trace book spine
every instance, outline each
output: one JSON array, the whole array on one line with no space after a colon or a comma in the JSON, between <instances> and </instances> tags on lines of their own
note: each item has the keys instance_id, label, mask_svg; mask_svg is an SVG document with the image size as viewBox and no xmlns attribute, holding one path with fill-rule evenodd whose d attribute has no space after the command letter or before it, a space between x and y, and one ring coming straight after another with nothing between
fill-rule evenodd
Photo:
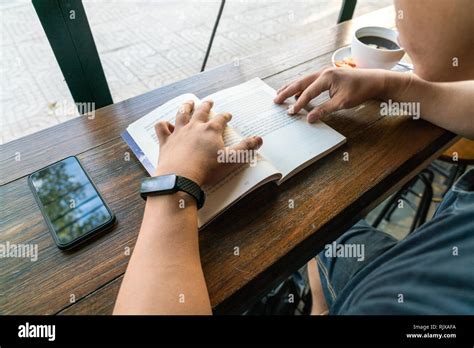
<instances>
[{"instance_id":1,"label":"book spine","mask_svg":"<svg viewBox=\"0 0 474 348\"><path fill-rule=\"evenodd\" d=\"M126 142L129 147L150 175L151 176L153 175L155 171L155 167L149 160L138 145L133 139L132 137L126 129L121 135L122 139Z\"/></svg>"}]
</instances>

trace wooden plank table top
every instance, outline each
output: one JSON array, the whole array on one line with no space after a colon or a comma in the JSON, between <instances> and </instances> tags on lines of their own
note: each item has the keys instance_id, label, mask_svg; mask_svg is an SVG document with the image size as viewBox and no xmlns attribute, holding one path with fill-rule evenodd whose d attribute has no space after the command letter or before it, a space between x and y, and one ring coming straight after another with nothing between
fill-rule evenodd
<instances>
[{"instance_id":1,"label":"wooden plank table top","mask_svg":"<svg viewBox=\"0 0 474 348\"><path fill-rule=\"evenodd\" d=\"M356 27L370 25L394 26L394 9L389 7L339 25L316 32L304 32L289 41L287 46L233 62L125 101L97 110L93 120L84 116L3 145L0 152L0 220L1 226L0 243L37 244L39 249L38 261L8 257L0 259L0 314L107 314L111 313L120 284L137 237L144 207L143 201L137 193L140 181L147 174L134 156L126 160L130 150L120 137L120 133L132 122L173 97L186 92L194 93L200 97L258 76L275 89L299 76L329 66L332 52L350 43L350 35ZM374 101L353 109L340 111L326 117L325 122L347 137L347 143L326 157L307 168L280 187L273 184L265 185L242 200L199 233L201 257L212 305L216 313L238 313L246 306L305 263L328 243L332 241L376 205L412 177L457 139L453 134L421 120L416 121L403 117L381 117L379 104ZM71 155L78 157L117 217L115 229L79 249L64 253L56 247L27 184L27 175L47 165ZM288 205L290 198L294 203L294 209ZM235 247L239 248L239 256L234 255Z\"/></svg>"}]
</instances>

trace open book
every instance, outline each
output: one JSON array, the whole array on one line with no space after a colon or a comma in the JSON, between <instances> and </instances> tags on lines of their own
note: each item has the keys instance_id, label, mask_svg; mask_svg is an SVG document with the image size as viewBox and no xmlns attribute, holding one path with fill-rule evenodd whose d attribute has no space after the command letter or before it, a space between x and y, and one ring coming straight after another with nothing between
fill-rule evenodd
<instances>
[{"instance_id":1,"label":"open book","mask_svg":"<svg viewBox=\"0 0 474 348\"><path fill-rule=\"evenodd\" d=\"M322 122L311 124L307 123L305 110L294 116L288 116L287 111L288 105L277 105L272 102L277 92L260 79L256 78L244 83L212 94L202 100L214 100L213 113L230 112L233 116L224 133L224 142L226 146L232 145L247 137L256 135L263 138L263 146L259 149L257 159L252 163L243 165L213 186L203 188L206 194L206 203L198 212L198 226L202 227L245 195L266 183L274 180L278 185L345 142L346 138ZM165 120L173 124L179 107L186 101L194 99L196 106L202 101L193 94L183 94L169 101L128 126L122 136L150 175L154 172L159 153L159 143L153 127L159 120Z\"/></svg>"}]
</instances>

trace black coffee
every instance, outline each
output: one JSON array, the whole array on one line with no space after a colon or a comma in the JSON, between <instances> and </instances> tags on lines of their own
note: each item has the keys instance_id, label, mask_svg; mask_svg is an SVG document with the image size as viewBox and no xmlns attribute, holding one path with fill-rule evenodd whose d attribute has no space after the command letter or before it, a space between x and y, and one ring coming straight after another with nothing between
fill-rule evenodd
<instances>
[{"instance_id":1,"label":"black coffee","mask_svg":"<svg viewBox=\"0 0 474 348\"><path fill-rule=\"evenodd\" d=\"M390 40L381 37L373 36L366 36L358 38L361 42L371 47L372 47L383 50L397 50L401 48L394 42Z\"/></svg>"}]
</instances>

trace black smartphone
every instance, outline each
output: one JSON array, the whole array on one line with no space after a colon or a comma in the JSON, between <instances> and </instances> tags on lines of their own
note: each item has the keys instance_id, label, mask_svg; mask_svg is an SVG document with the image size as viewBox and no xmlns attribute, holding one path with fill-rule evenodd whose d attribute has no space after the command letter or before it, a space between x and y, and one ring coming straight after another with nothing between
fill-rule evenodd
<instances>
[{"instance_id":1,"label":"black smartphone","mask_svg":"<svg viewBox=\"0 0 474 348\"><path fill-rule=\"evenodd\" d=\"M77 158L72 156L50 165L33 173L28 177L28 181L46 222L58 247L62 249L70 249L103 231L108 229L113 225L115 218L112 212L85 171Z\"/></svg>"}]
</instances>

